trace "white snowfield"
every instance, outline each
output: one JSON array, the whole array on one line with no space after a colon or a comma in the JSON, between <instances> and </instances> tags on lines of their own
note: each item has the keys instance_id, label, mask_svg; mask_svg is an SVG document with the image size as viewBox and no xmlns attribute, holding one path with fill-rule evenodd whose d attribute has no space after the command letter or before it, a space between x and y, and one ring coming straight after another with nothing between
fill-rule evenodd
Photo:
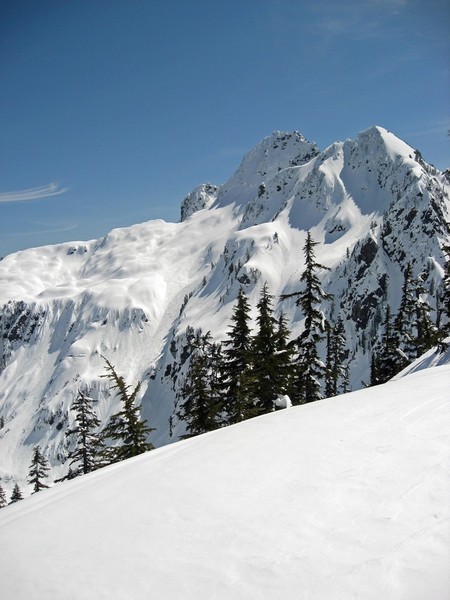
<instances>
[{"instance_id":1,"label":"white snowfield","mask_svg":"<svg viewBox=\"0 0 450 600\"><path fill-rule=\"evenodd\" d=\"M268 415L160 449L44 491L0 511L0 569L1 597L6 600L133 600L150 598L160 600L444 600L450 597L450 366L440 366L420 371L384 385Z\"/></svg>"}]
</instances>

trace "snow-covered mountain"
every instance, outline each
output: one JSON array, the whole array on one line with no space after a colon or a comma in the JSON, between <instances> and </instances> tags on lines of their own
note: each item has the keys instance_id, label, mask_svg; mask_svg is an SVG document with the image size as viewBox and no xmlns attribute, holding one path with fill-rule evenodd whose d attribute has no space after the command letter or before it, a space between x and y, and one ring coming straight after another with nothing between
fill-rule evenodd
<instances>
[{"instance_id":1,"label":"snow-covered mountain","mask_svg":"<svg viewBox=\"0 0 450 600\"><path fill-rule=\"evenodd\" d=\"M16 600L96 600L100 598L186 600L274 600L300 598L312 600L445 600L450 594L450 440L449 365L426 369L383 385L267 415L162 448L43 491L0 511L0 535L3 551L0 558L1 597Z\"/></svg>"},{"instance_id":2,"label":"snow-covered mountain","mask_svg":"<svg viewBox=\"0 0 450 600\"><path fill-rule=\"evenodd\" d=\"M141 379L143 414L156 429L151 440L158 446L177 440L184 427L174 419L175 394L186 357L186 328L203 328L219 340L224 339L237 291L242 285L254 308L264 281L275 296L297 290L304 263L303 248L308 229L318 243L317 260L331 269L323 275L323 283L335 299L322 307L328 316L343 317L350 353L350 372L353 390L368 381L371 345L380 337L381 310L388 300L394 312L399 304L403 270L409 260L416 275L421 271L432 304L442 278L442 244L450 241L449 182L445 175L426 163L418 152L381 127L372 127L354 139L336 143L322 151L298 133L273 133L247 154L234 175L224 185L203 184L183 199L179 224L157 220L110 232L104 239L42 247L12 254L0 262L0 415L5 421L0 433L0 476L6 489L15 479L24 486L33 446L39 444L51 461L55 478L67 471L65 431L70 424L70 406L79 387L88 387L103 422L118 409L103 378L104 354L131 385ZM282 303L294 335L302 329L302 314L293 300Z\"/></svg>"}]
</instances>

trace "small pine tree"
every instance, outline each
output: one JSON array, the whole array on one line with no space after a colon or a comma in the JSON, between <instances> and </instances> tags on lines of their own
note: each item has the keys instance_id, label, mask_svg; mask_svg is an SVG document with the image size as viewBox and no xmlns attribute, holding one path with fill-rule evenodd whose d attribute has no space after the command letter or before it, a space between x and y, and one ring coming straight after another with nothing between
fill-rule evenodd
<instances>
[{"instance_id":1,"label":"small pine tree","mask_svg":"<svg viewBox=\"0 0 450 600\"><path fill-rule=\"evenodd\" d=\"M443 249L445 260L443 282L443 292L441 297L442 309L443 313L446 318L446 322L443 328L444 335L450 335L450 245L445 245Z\"/></svg>"},{"instance_id":2,"label":"small pine tree","mask_svg":"<svg viewBox=\"0 0 450 600\"><path fill-rule=\"evenodd\" d=\"M40 450L40 446L35 446L33 452L33 456L30 467L29 473L29 477L28 482L34 486L33 493L39 492L43 489L49 487L42 482L48 475L49 467L47 459L43 456Z\"/></svg>"},{"instance_id":3,"label":"small pine tree","mask_svg":"<svg viewBox=\"0 0 450 600\"><path fill-rule=\"evenodd\" d=\"M370 386L374 386L381 383L381 379L379 371L379 360L378 355L376 350L374 349L371 355L370 379Z\"/></svg>"},{"instance_id":4,"label":"small pine tree","mask_svg":"<svg viewBox=\"0 0 450 600\"><path fill-rule=\"evenodd\" d=\"M416 300L415 304L416 314L416 320L417 336L414 342L416 349L416 357L420 357L425 352L438 343L439 337L439 333L430 316L432 309L428 300L424 285L423 276L421 275L415 280L416 286Z\"/></svg>"},{"instance_id":5,"label":"small pine tree","mask_svg":"<svg viewBox=\"0 0 450 600\"><path fill-rule=\"evenodd\" d=\"M383 326L384 329L382 338L381 347L376 360L377 383L383 383L389 380L399 372L398 362L397 339L394 334L393 330L391 309L387 304Z\"/></svg>"},{"instance_id":6,"label":"small pine tree","mask_svg":"<svg viewBox=\"0 0 450 600\"><path fill-rule=\"evenodd\" d=\"M316 261L314 248L319 244L313 240L310 232L308 231L304 249L305 269L300 279L304 290L280 296L282 300L291 297L296 297L296 304L301 307L305 319L303 332L296 341L298 352L296 373L294 379L296 388L294 398L295 403L311 402L322 398L321 385L325 372L325 366L320 359L318 347L323 338L325 318L319 308L322 301L332 299L331 295L324 292L317 276L317 271L329 269Z\"/></svg>"},{"instance_id":7,"label":"small pine tree","mask_svg":"<svg viewBox=\"0 0 450 600\"><path fill-rule=\"evenodd\" d=\"M223 361L221 367L221 383L224 406L227 415L224 424L233 424L256 415L258 412L252 401L252 385L253 381L251 371L251 332L249 323L250 319L250 309L249 302L242 288L240 288L236 304L231 319L232 323L231 328L228 332L228 339L224 341Z\"/></svg>"},{"instance_id":8,"label":"small pine tree","mask_svg":"<svg viewBox=\"0 0 450 600\"><path fill-rule=\"evenodd\" d=\"M325 397L332 397L337 395L341 390L341 381L346 392L348 387L348 372L349 366L344 363L348 353L346 346L344 327L340 318L335 325L328 322L326 326L327 352L326 360L325 383Z\"/></svg>"},{"instance_id":9,"label":"small pine tree","mask_svg":"<svg viewBox=\"0 0 450 600\"><path fill-rule=\"evenodd\" d=\"M23 496L20 488L17 483L16 483L13 489L10 501L9 505L10 504L12 504L21 500L23 500Z\"/></svg>"},{"instance_id":10,"label":"small pine tree","mask_svg":"<svg viewBox=\"0 0 450 600\"><path fill-rule=\"evenodd\" d=\"M181 387L179 394L183 400L176 415L187 423L187 434L181 437L184 439L216 429L220 426L220 405L218 395L218 386L216 377L218 350L216 345L212 343L210 333L203 335L199 329L190 343L191 354L189 366L184 383Z\"/></svg>"},{"instance_id":11,"label":"small pine tree","mask_svg":"<svg viewBox=\"0 0 450 600\"><path fill-rule=\"evenodd\" d=\"M292 382L295 368L294 359L296 351L295 341L289 341L291 333L287 325L287 319L282 311L277 323L276 340L276 351L278 368L277 375L278 382L277 387L278 393L284 395L293 396Z\"/></svg>"},{"instance_id":12,"label":"small pine tree","mask_svg":"<svg viewBox=\"0 0 450 600\"><path fill-rule=\"evenodd\" d=\"M103 447L100 436L96 431L100 427L100 422L92 407L92 399L86 394L79 390L78 395L71 408L75 413L75 423L73 427L65 432L66 437L71 438L75 437L76 443L76 448L69 453L70 465L75 465L75 469L71 469L70 478L79 475L88 473L98 468Z\"/></svg>"},{"instance_id":13,"label":"small pine tree","mask_svg":"<svg viewBox=\"0 0 450 600\"><path fill-rule=\"evenodd\" d=\"M155 430L147 425L147 421L140 418L140 405L135 402L141 385L140 381L130 394L130 386L126 385L123 377L118 375L113 366L104 356L107 374L101 376L109 379L112 390L117 390L122 404L122 409L112 416L109 423L102 433L102 442L110 439L120 443L116 446L106 447L103 456L103 464L115 463L154 449L154 445L147 441L149 433Z\"/></svg>"},{"instance_id":14,"label":"small pine tree","mask_svg":"<svg viewBox=\"0 0 450 600\"><path fill-rule=\"evenodd\" d=\"M2 486L0 484L0 509L6 506L7 505L7 501L5 492Z\"/></svg>"},{"instance_id":15,"label":"small pine tree","mask_svg":"<svg viewBox=\"0 0 450 600\"><path fill-rule=\"evenodd\" d=\"M348 361L344 364L343 369L343 371L341 384L339 392L343 394L348 392L351 391L350 380L350 361Z\"/></svg>"},{"instance_id":16,"label":"small pine tree","mask_svg":"<svg viewBox=\"0 0 450 600\"><path fill-rule=\"evenodd\" d=\"M395 344L397 349L396 368L398 372L408 365L415 356L415 346L414 341L416 337L415 326L415 321L416 307L414 283L411 263L408 263L403 273L404 279L402 287L402 295L399 308L393 324L393 330L392 334L395 340Z\"/></svg>"},{"instance_id":17,"label":"small pine tree","mask_svg":"<svg viewBox=\"0 0 450 600\"><path fill-rule=\"evenodd\" d=\"M252 394L256 407L261 414L273 411L274 402L278 395L286 392L286 382L282 380L285 356L285 352L279 352L285 344L284 329L280 329L280 325L273 316L272 302L273 298L268 292L267 284L265 283L261 291L260 299L257 305L258 312L257 319L258 330L252 340L251 355L253 383ZM281 327L285 327L282 321Z\"/></svg>"}]
</instances>

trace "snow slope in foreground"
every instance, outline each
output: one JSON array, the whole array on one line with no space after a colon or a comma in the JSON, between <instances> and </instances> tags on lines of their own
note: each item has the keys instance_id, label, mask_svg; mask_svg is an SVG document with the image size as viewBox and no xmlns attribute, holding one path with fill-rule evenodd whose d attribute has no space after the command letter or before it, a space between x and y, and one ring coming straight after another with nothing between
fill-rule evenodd
<instances>
[{"instance_id":1,"label":"snow slope in foreground","mask_svg":"<svg viewBox=\"0 0 450 600\"><path fill-rule=\"evenodd\" d=\"M384 385L269 415L167 447L43 492L2 510L0 516L0 578L3 598L16 600L67 599L83 600L156 598L161 600L220 599L397 600L440 600L450 597L450 404L449 399L450 366L443 366L418 372Z\"/></svg>"}]
</instances>

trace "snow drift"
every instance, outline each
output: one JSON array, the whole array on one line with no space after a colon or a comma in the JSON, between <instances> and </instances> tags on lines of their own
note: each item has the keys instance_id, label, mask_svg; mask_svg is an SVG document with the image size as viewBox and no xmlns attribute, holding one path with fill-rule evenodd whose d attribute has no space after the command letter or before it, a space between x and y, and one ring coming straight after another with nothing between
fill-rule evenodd
<instances>
[{"instance_id":1,"label":"snow drift","mask_svg":"<svg viewBox=\"0 0 450 600\"><path fill-rule=\"evenodd\" d=\"M450 596L450 404L449 400L450 366L441 366L417 372L387 384L264 416L163 448L44 491L0 511L0 535L3 550L0 560L0 577L3 597L18 600L80 600L160 598L166 600L276 600L292 598L347 600L441 600Z\"/></svg>"}]
</instances>

